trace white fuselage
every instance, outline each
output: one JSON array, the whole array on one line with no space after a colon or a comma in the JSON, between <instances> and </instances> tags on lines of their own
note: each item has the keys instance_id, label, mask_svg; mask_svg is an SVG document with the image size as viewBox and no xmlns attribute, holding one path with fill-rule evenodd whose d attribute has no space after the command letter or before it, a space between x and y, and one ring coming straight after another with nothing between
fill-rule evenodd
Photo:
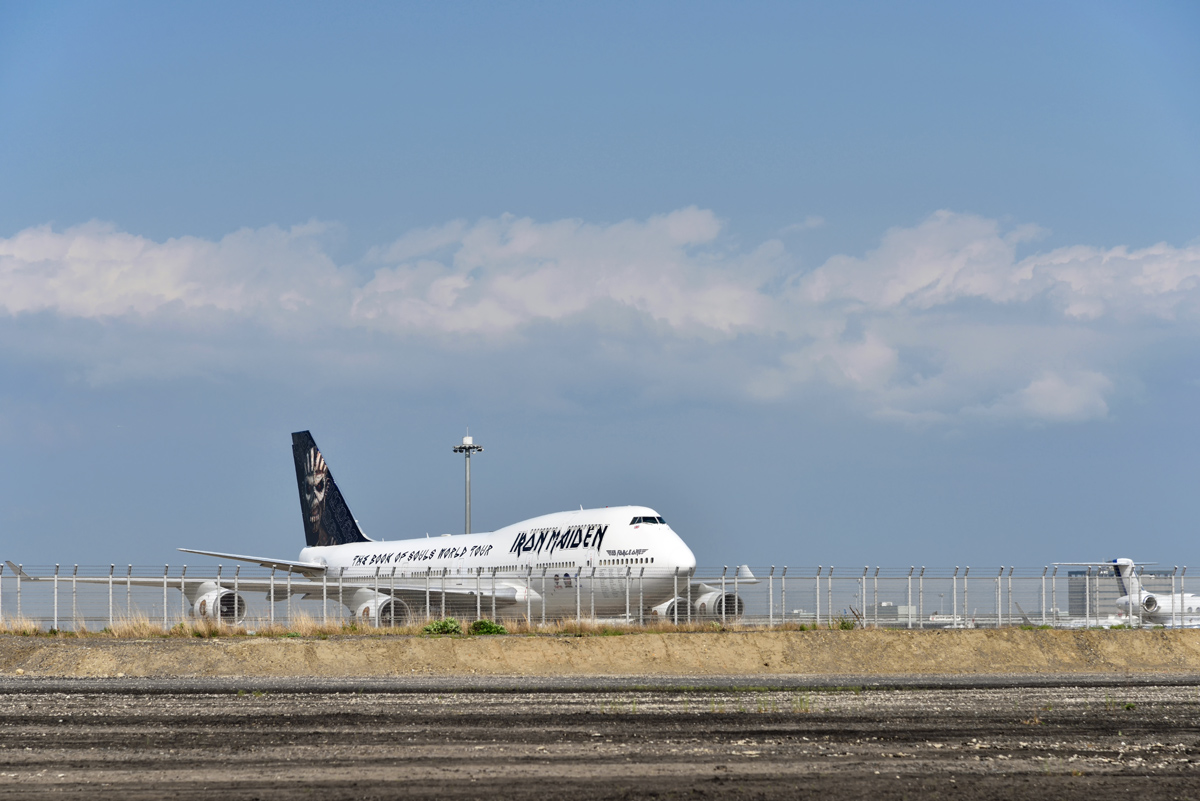
<instances>
[{"instance_id":1,"label":"white fuselage","mask_svg":"<svg viewBox=\"0 0 1200 801\"><path fill-rule=\"evenodd\" d=\"M1139 619L1146 623L1168 627L1182 627L1193 628L1200 627L1200 596L1189 593L1162 594L1139 590L1131 594L1123 595L1116 600L1116 606L1135 620Z\"/></svg>"},{"instance_id":2,"label":"white fuselage","mask_svg":"<svg viewBox=\"0 0 1200 801\"><path fill-rule=\"evenodd\" d=\"M691 550L666 523L642 522L644 518L661 519L654 510L639 505L554 513L526 520L491 532L303 548L300 561L327 565L329 578L363 585L379 580L384 587L394 580L411 587L413 578L435 577L434 590L463 593L478 589L489 595L493 584L514 589L518 606L551 616L573 614L580 599L586 610L594 602L596 615L624 615L631 585L633 609L653 607L675 598L676 588L684 588L697 562Z\"/></svg>"}]
</instances>

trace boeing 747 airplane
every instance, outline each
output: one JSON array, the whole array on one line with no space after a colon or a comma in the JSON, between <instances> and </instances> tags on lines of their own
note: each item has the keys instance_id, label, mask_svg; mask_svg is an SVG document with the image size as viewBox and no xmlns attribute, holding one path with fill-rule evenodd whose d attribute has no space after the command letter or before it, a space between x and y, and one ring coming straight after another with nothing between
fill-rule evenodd
<instances>
[{"instance_id":1,"label":"boeing 747 airplane","mask_svg":"<svg viewBox=\"0 0 1200 801\"><path fill-rule=\"evenodd\" d=\"M683 618L690 599L694 616L739 616L744 605L737 595L703 583L688 585L697 562L691 550L653 508L635 506L566 511L533 518L491 532L375 542L362 533L310 432L293 433L292 447L306 542L295 561L183 548L189 553L256 564L285 574L277 579L240 578L235 592L229 581L166 579L185 594L195 617L228 621L242 620L246 607L240 591L266 592L275 602L297 594L306 599L342 600L356 619L369 624L405 623L431 610L459 615L494 609L499 617L534 616L549 619L574 616L581 596L585 610L601 618L638 617L640 612ZM161 587L164 579L134 578L132 584ZM744 566L740 575L745 583L756 583Z\"/></svg>"}]
</instances>

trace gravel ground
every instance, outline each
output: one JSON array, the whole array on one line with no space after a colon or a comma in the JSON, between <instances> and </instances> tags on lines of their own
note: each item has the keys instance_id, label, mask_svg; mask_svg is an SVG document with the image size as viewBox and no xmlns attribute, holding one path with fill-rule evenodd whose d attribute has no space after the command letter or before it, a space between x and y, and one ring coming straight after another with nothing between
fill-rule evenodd
<instances>
[{"instance_id":1,"label":"gravel ground","mask_svg":"<svg viewBox=\"0 0 1200 801\"><path fill-rule=\"evenodd\" d=\"M516 679L467 682L449 679L394 682L62 680L4 679L0 684L0 799L72 794L101 799L184 798L275 799L309 795L323 799L396 798L748 798L839 797L976 799L1055 796L1059 798L1200 798L1200 690L1190 681L1153 684L1145 680L1027 681L981 677L940 682L924 677L906 688L900 679L878 687L796 679L659 679Z\"/></svg>"}]
</instances>

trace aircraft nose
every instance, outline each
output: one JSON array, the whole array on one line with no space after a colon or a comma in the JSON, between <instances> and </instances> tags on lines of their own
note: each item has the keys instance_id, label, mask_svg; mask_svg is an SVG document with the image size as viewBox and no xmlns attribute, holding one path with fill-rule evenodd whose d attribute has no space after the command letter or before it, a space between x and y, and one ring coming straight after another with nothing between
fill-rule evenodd
<instances>
[{"instance_id":1,"label":"aircraft nose","mask_svg":"<svg viewBox=\"0 0 1200 801\"><path fill-rule=\"evenodd\" d=\"M692 551L677 533L668 528L670 534L674 536L675 540L674 545L671 549L670 558L671 563L677 566L682 570L692 570L696 565L696 560Z\"/></svg>"}]
</instances>

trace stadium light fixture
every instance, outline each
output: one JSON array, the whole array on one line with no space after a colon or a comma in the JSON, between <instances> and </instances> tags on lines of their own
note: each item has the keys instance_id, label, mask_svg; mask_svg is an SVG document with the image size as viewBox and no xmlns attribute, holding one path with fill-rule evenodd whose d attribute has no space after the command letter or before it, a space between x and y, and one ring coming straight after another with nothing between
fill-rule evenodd
<instances>
[{"instance_id":1,"label":"stadium light fixture","mask_svg":"<svg viewBox=\"0 0 1200 801\"><path fill-rule=\"evenodd\" d=\"M471 534L471 457L473 453L482 453L484 448L475 444L471 435L463 436L462 444L453 447L453 453L461 453L465 455L465 534Z\"/></svg>"}]
</instances>

